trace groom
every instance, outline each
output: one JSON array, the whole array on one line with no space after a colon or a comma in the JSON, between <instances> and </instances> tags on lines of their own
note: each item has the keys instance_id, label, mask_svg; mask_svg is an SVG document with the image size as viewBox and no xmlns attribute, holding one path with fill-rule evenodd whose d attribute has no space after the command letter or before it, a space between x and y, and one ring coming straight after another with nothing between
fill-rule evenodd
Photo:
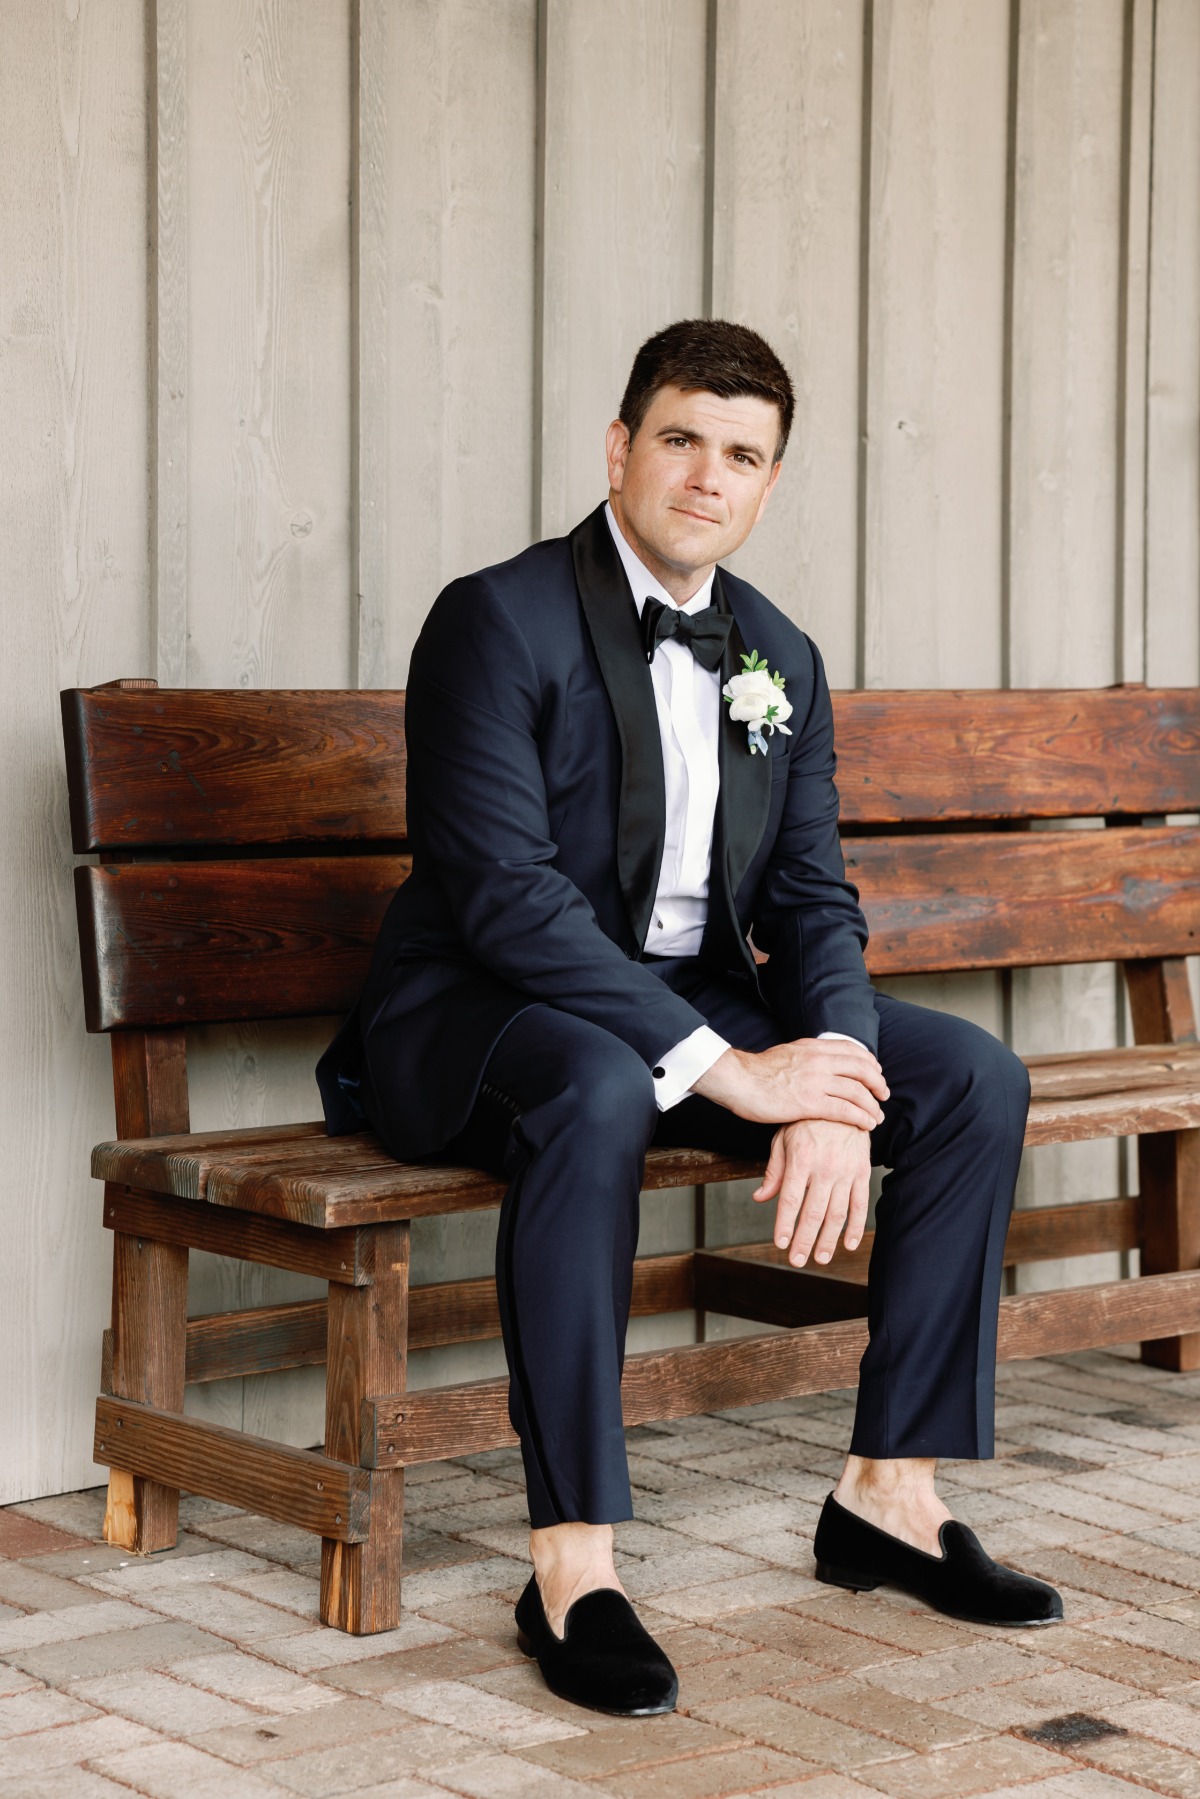
<instances>
[{"instance_id":1,"label":"groom","mask_svg":"<svg viewBox=\"0 0 1200 1799\"><path fill-rule=\"evenodd\" d=\"M651 1143L693 1145L762 1159L758 1201L775 1201L774 1239L797 1268L862 1240L872 1161L886 1166L869 1277L869 1326L849 1458L816 1530L817 1578L857 1589L892 1583L955 1615L1014 1626L1055 1622L1063 1611L1054 1589L995 1564L935 1495L935 1458L992 1455L996 1325L1002 1258L1030 1091L1022 1062L978 1027L874 992L863 963L867 929L840 855L831 701L817 647L758 591L717 566L748 538L776 486L795 404L787 372L761 336L738 324L694 319L668 326L641 346L607 442L609 499L569 534L449 585L433 604L413 653L406 706L412 874L390 904L359 1005L317 1070L331 1132L361 1128L364 1115L399 1160L440 1153L508 1175L496 1253L513 1425L523 1446L535 1573L516 1608L519 1639L554 1690L584 1705L629 1716L673 1708L677 1677L620 1590L611 1525L632 1515L619 1394L644 1160Z\"/></svg>"}]
</instances>

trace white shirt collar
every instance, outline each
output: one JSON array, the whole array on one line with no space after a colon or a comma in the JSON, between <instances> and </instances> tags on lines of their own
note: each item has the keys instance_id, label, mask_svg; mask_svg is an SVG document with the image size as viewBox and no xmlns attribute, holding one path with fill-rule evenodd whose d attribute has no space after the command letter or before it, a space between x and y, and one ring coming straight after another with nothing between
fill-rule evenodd
<instances>
[{"instance_id":1,"label":"white shirt collar","mask_svg":"<svg viewBox=\"0 0 1200 1799\"><path fill-rule=\"evenodd\" d=\"M658 580L645 566L625 538L615 518L610 502L605 503L605 517L632 591L639 618L648 598L655 598L670 606L675 606L676 602ZM713 577L712 572L696 594L679 609L689 614L696 613L711 603Z\"/></svg>"}]
</instances>

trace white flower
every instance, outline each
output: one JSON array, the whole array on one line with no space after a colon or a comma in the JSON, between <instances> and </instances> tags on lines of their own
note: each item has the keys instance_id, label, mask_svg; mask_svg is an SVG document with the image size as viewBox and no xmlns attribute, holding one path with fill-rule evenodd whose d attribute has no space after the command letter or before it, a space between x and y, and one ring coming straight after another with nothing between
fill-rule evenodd
<instances>
[{"instance_id":1,"label":"white flower","mask_svg":"<svg viewBox=\"0 0 1200 1799\"><path fill-rule=\"evenodd\" d=\"M762 669L733 676L724 686L723 692L731 701L730 715L733 720L761 727L765 722L780 726L791 714L793 708L766 670Z\"/></svg>"},{"instance_id":2,"label":"white flower","mask_svg":"<svg viewBox=\"0 0 1200 1799\"><path fill-rule=\"evenodd\" d=\"M763 733L778 729L788 736L792 733L784 721L792 714L792 706L783 694L784 680L780 673L770 674L765 659L760 659L754 651L743 657L744 672L730 678L723 686L722 693L730 707L730 716L733 721L747 723L750 753L767 753L767 745Z\"/></svg>"}]
</instances>

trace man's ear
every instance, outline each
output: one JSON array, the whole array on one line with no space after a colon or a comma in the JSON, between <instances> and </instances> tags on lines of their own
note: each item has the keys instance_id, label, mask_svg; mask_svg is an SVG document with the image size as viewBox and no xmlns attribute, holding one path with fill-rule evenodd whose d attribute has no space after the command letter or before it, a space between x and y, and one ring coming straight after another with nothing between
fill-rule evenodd
<instances>
[{"instance_id":1,"label":"man's ear","mask_svg":"<svg viewBox=\"0 0 1200 1799\"><path fill-rule=\"evenodd\" d=\"M628 429L620 419L615 419L609 425L606 435L607 465L610 490L619 494L622 488L625 464L631 439Z\"/></svg>"},{"instance_id":2,"label":"man's ear","mask_svg":"<svg viewBox=\"0 0 1200 1799\"><path fill-rule=\"evenodd\" d=\"M755 525L760 521L765 511L782 469L782 460L778 460L774 464L767 484L761 497L754 521Z\"/></svg>"}]
</instances>

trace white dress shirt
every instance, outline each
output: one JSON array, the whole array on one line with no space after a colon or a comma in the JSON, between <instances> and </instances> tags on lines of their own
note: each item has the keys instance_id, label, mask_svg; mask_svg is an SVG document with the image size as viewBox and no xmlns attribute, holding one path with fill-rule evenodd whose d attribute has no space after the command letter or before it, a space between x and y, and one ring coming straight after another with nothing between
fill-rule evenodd
<instances>
[{"instance_id":1,"label":"white dress shirt","mask_svg":"<svg viewBox=\"0 0 1200 1799\"><path fill-rule=\"evenodd\" d=\"M718 780L719 670L706 670L688 647L673 637L660 642L650 665L661 738L665 793L665 840L646 950L658 956L695 955L699 951L707 917L709 882ZM730 1044L708 1026L702 1026L659 1058L663 1074L655 1078L656 1098L661 1111L676 1105ZM629 582L640 619L648 598L675 607L676 602L630 547L607 504L606 519ZM693 615L711 603L712 575L680 610Z\"/></svg>"},{"instance_id":2,"label":"white dress shirt","mask_svg":"<svg viewBox=\"0 0 1200 1799\"><path fill-rule=\"evenodd\" d=\"M665 794L665 844L645 951L660 956L696 955L700 949L707 916L713 834L718 790L718 737L720 714L720 671L704 669L688 646L673 637L659 642L650 666L661 739ZM730 1045L705 1024L661 1056L654 1074L658 1109L666 1110L678 1103ZM640 617L651 597L673 607L676 602L630 547L608 503L604 512ZM711 604L712 574L680 610L693 615Z\"/></svg>"}]
</instances>

